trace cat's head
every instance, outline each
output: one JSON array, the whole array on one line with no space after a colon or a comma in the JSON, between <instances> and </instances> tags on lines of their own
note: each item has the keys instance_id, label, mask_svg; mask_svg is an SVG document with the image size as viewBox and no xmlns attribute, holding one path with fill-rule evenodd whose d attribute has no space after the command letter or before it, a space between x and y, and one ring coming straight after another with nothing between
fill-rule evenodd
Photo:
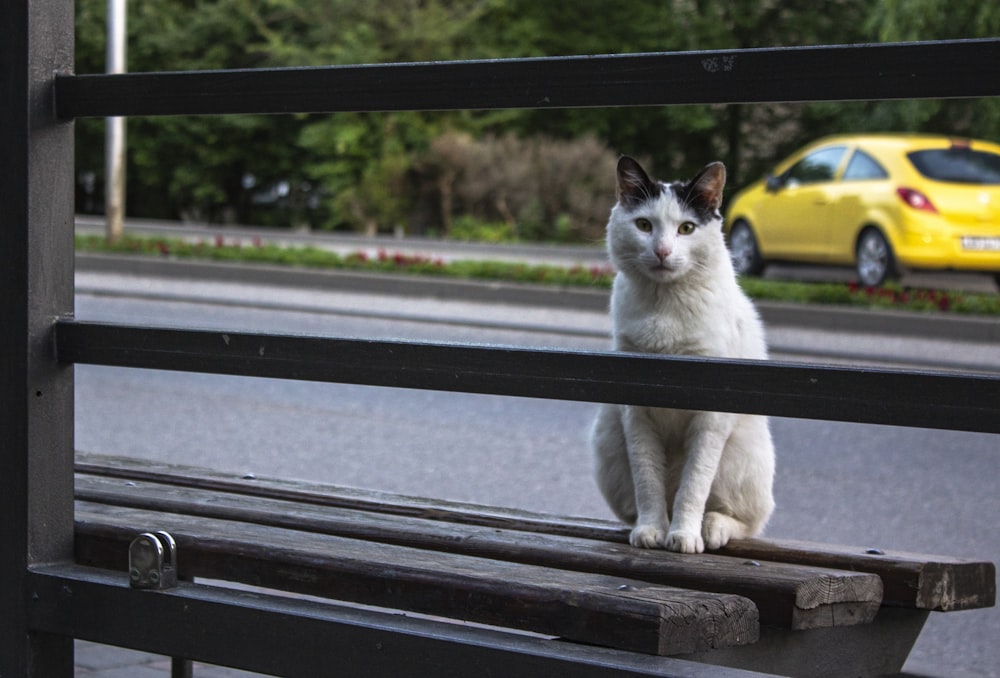
<instances>
[{"instance_id":1,"label":"cat's head","mask_svg":"<svg viewBox=\"0 0 1000 678\"><path fill-rule=\"evenodd\" d=\"M618 269L628 276L640 276L658 283L668 283L682 278L694 271L709 269L719 258L720 254L728 259L722 235L722 217L720 210L726 174L723 164L716 162L706 165L693 180L667 183L651 179L637 161L624 155L617 164L617 202L612 210L607 229L607 242L611 259Z\"/></svg>"}]
</instances>

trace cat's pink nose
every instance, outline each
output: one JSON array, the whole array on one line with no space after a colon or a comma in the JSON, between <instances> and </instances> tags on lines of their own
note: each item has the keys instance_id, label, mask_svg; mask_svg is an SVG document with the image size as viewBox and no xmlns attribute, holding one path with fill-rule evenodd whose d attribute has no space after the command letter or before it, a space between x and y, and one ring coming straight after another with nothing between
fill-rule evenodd
<instances>
[{"instance_id":1,"label":"cat's pink nose","mask_svg":"<svg viewBox=\"0 0 1000 678\"><path fill-rule=\"evenodd\" d=\"M665 245L660 245L655 248L654 252L661 262L664 262L670 255L672 251L670 247Z\"/></svg>"}]
</instances>

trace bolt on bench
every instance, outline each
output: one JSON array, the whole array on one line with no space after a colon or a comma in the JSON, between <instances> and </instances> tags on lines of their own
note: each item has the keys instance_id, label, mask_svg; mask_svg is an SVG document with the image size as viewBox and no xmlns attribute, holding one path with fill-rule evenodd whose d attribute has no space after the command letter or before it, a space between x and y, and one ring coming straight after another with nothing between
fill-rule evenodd
<instances>
[{"instance_id":1,"label":"bolt on bench","mask_svg":"<svg viewBox=\"0 0 1000 678\"><path fill-rule=\"evenodd\" d=\"M75 467L73 363L97 364L730 411L999 433L1000 380L996 378L715 360L157 329L73 320L73 119L89 116L320 112L645 105L1000 95L1000 40L226 72L73 76L73 5L60 0L13 0L0 4L0 24L9 27L0 54L0 286L0 350L0 426L5 438L0 467L4 547L0 559L0 675L70 676L74 637L278 675L323 675L333 668L372 675L748 675L739 669L811 675L897 671L928 613L993 605L995 566L940 558L759 541L734 544L721 553L694 557L631 549L617 525L281 481L229 478L208 472L86 456ZM251 590L221 585L218 580L265 587Z\"/></svg>"}]
</instances>

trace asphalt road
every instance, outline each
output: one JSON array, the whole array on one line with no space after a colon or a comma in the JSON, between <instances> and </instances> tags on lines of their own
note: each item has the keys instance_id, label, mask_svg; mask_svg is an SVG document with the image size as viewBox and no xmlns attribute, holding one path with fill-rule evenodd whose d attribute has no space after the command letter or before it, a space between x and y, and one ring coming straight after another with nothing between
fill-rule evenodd
<instances>
[{"instance_id":1,"label":"asphalt road","mask_svg":"<svg viewBox=\"0 0 1000 678\"><path fill-rule=\"evenodd\" d=\"M115 453L266 476L279 476L537 510L610 518L592 480L585 434L595 406L580 403L78 366L76 445L82 452ZM1000 562L1000 503L995 486L1000 454L1000 439L990 435L785 419L771 420L778 453L777 508L768 536L979 558ZM607 348L607 318L603 313L368 295L78 273L78 318L257 331L579 348ZM776 357L854 362L859 352L871 364L905 355L930 364L952 362L1000 373L1000 348L995 344L810 331L806 328L771 328ZM939 676L1000 676L1000 611L992 610L933 615L912 654L908 670Z\"/></svg>"}]
</instances>

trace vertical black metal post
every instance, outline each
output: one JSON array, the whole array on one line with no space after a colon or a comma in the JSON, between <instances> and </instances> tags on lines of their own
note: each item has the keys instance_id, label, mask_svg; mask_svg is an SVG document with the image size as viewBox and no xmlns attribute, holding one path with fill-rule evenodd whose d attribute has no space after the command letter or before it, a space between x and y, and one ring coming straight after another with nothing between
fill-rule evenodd
<instances>
[{"instance_id":1,"label":"vertical black metal post","mask_svg":"<svg viewBox=\"0 0 1000 678\"><path fill-rule=\"evenodd\" d=\"M56 120L53 96L54 76L73 70L74 8L70 0L0 0L0 25L5 29L0 45L0 309L0 545L0 676L71 676L73 672L73 639L34 632L27 625L31 594L27 587L27 572L34 564L72 559L73 529L73 368L57 366L52 343L54 319L73 312L73 124Z\"/></svg>"},{"instance_id":2,"label":"vertical black metal post","mask_svg":"<svg viewBox=\"0 0 1000 678\"><path fill-rule=\"evenodd\" d=\"M175 657L171 659L171 678L193 678L193 662L187 659Z\"/></svg>"}]
</instances>

